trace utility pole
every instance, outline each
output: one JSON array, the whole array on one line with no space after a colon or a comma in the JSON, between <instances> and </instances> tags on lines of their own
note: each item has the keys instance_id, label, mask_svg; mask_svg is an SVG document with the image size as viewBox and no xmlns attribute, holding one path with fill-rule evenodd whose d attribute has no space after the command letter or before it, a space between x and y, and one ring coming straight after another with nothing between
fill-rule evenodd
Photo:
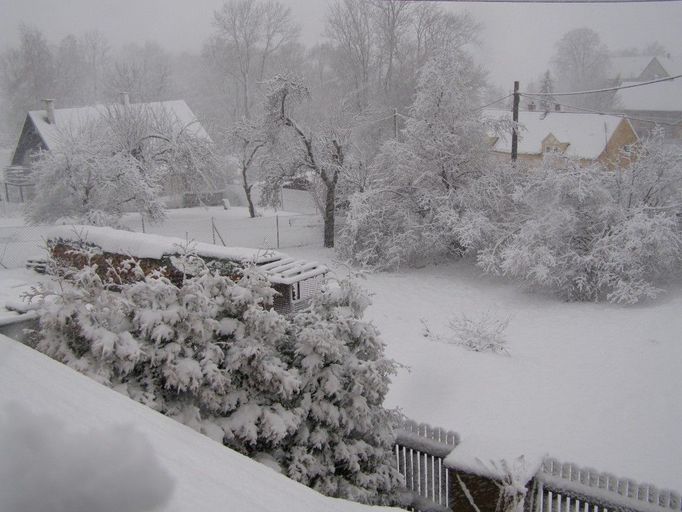
<instances>
[{"instance_id":1,"label":"utility pole","mask_svg":"<svg viewBox=\"0 0 682 512\"><path fill-rule=\"evenodd\" d=\"M511 158L512 162L516 162L518 154L518 130L519 106L520 100L519 85L519 81L515 81L514 83L513 104L512 117L514 124L512 131L511 152Z\"/></svg>"}]
</instances>

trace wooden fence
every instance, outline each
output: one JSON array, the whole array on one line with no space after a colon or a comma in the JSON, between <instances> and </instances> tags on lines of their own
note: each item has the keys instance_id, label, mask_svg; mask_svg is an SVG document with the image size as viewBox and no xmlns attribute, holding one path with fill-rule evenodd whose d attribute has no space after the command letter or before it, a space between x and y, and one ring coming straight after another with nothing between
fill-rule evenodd
<instances>
[{"instance_id":1,"label":"wooden fence","mask_svg":"<svg viewBox=\"0 0 682 512\"><path fill-rule=\"evenodd\" d=\"M583 468L571 463L561 463L554 459L546 459L536 477L535 505L534 510L542 512L559 512L588 511L593 512L614 511L661 512L668 510L682 511L680 495L672 491L660 490L651 484L640 484L630 479L618 478L610 474L599 472L593 469Z\"/></svg>"},{"instance_id":2,"label":"wooden fence","mask_svg":"<svg viewBox=\"0 0 682 512\"><path fill-rule=\"evenodd\" d=\"M504 512L499 510L502 501L500 493L502 488L499 483L477 475L469 474L444 463L449 453L461 442L458 433L408 421L398 435L395 448L396 464L405 479L405 487L413 496L412 509L422 512L468 511L475 510L482 512ZM609 474L548 458L543 463L539 471L528 483L524 510L528 512L662 512L671 511L682 512L682 498L678 493L666 490L660 490L651 484L640 484L630 479L618 478Z\"/></svg>"}]
</instances>

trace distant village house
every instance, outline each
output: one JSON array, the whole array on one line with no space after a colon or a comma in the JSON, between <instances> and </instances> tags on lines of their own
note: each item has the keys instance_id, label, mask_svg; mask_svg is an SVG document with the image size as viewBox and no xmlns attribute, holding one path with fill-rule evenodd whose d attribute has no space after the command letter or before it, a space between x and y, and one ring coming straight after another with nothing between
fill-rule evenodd
<instances>
[{"instance_id":1,"label":"distant village house","mask_svg":"<svg viewBox=\"0 0 682 512\"><path fill-rule=\"evenodd\" d=\"M43 100L46 108L28 112L15 149L11 157L10 165L4 169L2 188L3 200L10 202L23 202L31 198L33 193L33 183L31 177L31 165L39 151L48 151L54 149L58 143L61 131L75 133L86 125L103 117L109 109L124 107L143 109L153 114L167 116L181 128L187 127L196 136L210 140L208 135L184 100L167 101L147 103L130 103L128 93L121 93L121 102L116 105L98 105L59 109L55 108L55 100L49 99Z\"/></svg>"},{"instance_id":2,"label":"distant village house","mask_svg":"<svg viewBox=\"0 0 682 512\"><path fill-rule=\"evenodd\" d=\"M610 166L619 160L621 152L626 146L636 143L639 139L630 121L622 116L555 111L549 112L530 110L522 110L519 114L518 160L533 165L540 165L547 156L562 156L574 159L585 165L597 162ZM508 160L511 155L511 136L496 136L491 139L492 149L501 159ZM486 110L483 115L489 119L511 120L511 112L501 110Z\"/></svg>"}]
</instances>

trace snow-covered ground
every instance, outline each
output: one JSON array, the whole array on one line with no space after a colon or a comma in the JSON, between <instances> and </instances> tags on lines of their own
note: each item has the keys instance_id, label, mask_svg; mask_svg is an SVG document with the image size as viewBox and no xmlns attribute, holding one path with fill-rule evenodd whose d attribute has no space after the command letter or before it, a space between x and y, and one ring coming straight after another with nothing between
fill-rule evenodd
<instances>
[{"instance_id":1,"label":"snow-covered ground","mask_svg":"<svg viewBox=\"0 0 682 512\"><path fill-rule=\"evenodd\" d=\"M469 465L524 456L530 472L544 455L682 492L682 445L677 438L682 419L682 375L678 368L682 357L682 285L671 283L669 293L650 303L632 307L598 304L566 303L550 295L527 292L513 284L485 277L467 261L402 272L366 275L365 285L375 296L367 314L381 330L390 356L405 366L394 379L387 405L401 408L410 418L460 432L462 443L450 456L452 462ZM448 321L463 314L475 319L485 314L494 319L510 321L504 333L510 355L473 352L441 341L452 337ZM348 269L333 262L334 252L310 246L284 249L291 256L328 263L340 277L348 274ZM163 227L164 233L184 237L183 213L179 210L174 220ZM320 244L319 229L311 229L311 243ZM19 275L0 271L0 282ZM259 222L256 218L251 236L258 237ZM424 336L424 324L433 332L430 338Z\"/></svg>"},{"instance_id":2,"label":"snow-covered ground","mask_svg":"<svg viewBox=\"0 0 682 512\"><path fill-rule=\"evenodd\" d=\"M401 408L409 418L459 432L463 441L450 456L451 463L479 468L478 458L488 466L490 461L511 460L523 455L531 473L544 455L678 491L682 490L682 445L678 438L682 421L682 373L679 366L682 359L682 287L677 285L658 301L634 307L586 303L566 303L552 296L524 291L515 285L483 276L468 261L403 272L368 274L364 285L375 295L367 314L379 328L388 347L388 355L405 366L394 379L387 405ZM424 324L442 340L452 335L447 321L463 314L475 320L483 315L510 322L504 333L510 355L474 352L424 336ZM288 251L292 255L324 262L334 257L330 251L302 248ZM341 276L348 271L339 265L336 272Z\"/></svg>"},{"instance_id":3,"label":"snow-covered ground","mask_svg":"<svg viewBox=\"0 0 682 512\"><path fill-rule=\"evenodd\" d=\"M332 511L336 512L387 511L394 509L367 507L346 501L327 498L249 459L170 419L147 408L4 336L0 336L0 450L0 510L8 512L47 510L86 510L102 512L151 510L143 504L158 503L156 510L184 512L193 511L288 512L294 510L304 512Z\"/></svg>"}]
</instances>

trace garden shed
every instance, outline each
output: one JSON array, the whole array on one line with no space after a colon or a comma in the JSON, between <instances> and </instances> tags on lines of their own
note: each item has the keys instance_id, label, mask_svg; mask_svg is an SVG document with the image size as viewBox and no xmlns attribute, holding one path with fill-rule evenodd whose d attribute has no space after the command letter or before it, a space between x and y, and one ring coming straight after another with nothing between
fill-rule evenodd
<instances>
[{"instance_id":1,"label":"garden shed","mask_svg":"<svg viewBox=\"0 0 682 512\"><path fill-rule=\"evenodd\" d=\"M53 256L68 260L72 265L80 262L68 257L69 248L90 247L102 252L94 260L104 271L108 265L107 260L118 261L131 257L138 259L145 272L161 268L171 280L180 280L187 269L179 270L175 264L177 257L189 250L223 273L233 276L241 267L254 266L262 271L278 294L275 298L273 308L283 314L299 311L308 305L312 297L322 289L328 269L319 263L293 259L277 251L235 247L226 247L207 243L187 241L180 238L132 232L105 227L83 226L60 226L53 229L48 237L48 247Z\"/></svg>"}]
</instances>

